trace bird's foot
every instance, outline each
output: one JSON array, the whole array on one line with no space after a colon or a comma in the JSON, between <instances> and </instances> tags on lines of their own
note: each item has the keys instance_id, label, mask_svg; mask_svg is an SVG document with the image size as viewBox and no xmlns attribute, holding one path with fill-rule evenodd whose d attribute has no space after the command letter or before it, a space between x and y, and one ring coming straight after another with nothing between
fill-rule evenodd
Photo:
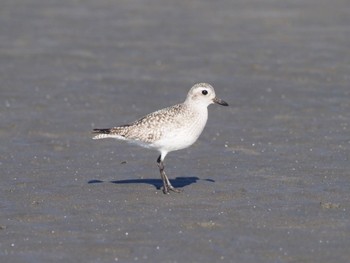
<instances>
[{"instance_id":1,"label":"bird's foot","mask_svg":"<svg viewBox=\"0 0 350 263\"><path fill-rule=\"evenodd\" d=\"M165 185L162 189L164 194L169 194L170 191L178 193L181 193L182 191L182 190L175 188L171 185Z\"/></svg>"}]
</instances>

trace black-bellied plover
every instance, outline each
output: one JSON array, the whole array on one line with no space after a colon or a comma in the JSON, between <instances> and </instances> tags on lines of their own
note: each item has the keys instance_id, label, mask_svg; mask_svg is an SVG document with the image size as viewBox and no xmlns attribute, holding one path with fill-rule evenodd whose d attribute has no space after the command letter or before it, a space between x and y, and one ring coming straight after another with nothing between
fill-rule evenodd
<instances>
[{"instance_id":1,"label":"black-bellied plover","mask_svg":"<svg viewBox=\"0 0 350 263\"><path fill-rule=\"evenodd\" d=\"M160 154L157 160L161 178L163 183L163 191L166 195L170 191L181 192L172 186L164 170L164 159L168 153L174 151L186 148L193 144L201 134L206 124L208 116L207 106L214 103L224 106L229 106L226 102L216 97L215 92L212 86L206 83L198 83L193 86L188 93L186 100L182 103L153 112L132 123L112 128L102 129L94 129L92 133L96 134L93 139L113 138L127 141L148 148L158 150Z\"/></svg>"}]
</instances>

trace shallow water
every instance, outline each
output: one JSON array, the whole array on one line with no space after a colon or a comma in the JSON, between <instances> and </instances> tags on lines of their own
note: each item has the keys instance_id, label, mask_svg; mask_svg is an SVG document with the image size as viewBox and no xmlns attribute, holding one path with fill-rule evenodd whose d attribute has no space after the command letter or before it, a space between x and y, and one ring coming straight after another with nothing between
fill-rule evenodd
<instances>
[{"instance_id":1,"label":"shallow water","mask_svg":"<svg viewBox=\"0 0 350 263\"><path fill-rule=\"evenodd\" d=\"M110 262L114 261L177 262L347 262L350 257L349 190L349 118L349 26L348 5L342 1L275 2L267 1L194 1L183 3L166 3L156 0L146 2L132 1L70 1L6 0L1 2L0 55L1 96L0 101L0 165L2 182L0 188L0 259L5 262ZM217 95L229 103L230 107L210 106L208 125L194 147L169 154L166 159L166 168L173 184L184 191L180 194L163 195L156 160L158 153L112 140L92 141L90 131L96 127L108 127L133 121L147 113L183 101L189 88L196 82L210 82L216 89Z\"/></svg>"}]
</instances>

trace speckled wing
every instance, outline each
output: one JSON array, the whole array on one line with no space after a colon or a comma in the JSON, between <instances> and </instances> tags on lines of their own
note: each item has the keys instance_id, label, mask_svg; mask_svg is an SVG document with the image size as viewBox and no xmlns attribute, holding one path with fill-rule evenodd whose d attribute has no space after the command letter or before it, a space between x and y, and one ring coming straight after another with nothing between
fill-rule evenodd
<instances>
[{"instance_id":1,"label":"speckled wing","mask_svg":"<svg viewBox=\"0 0 350 263\"><path fill-rule=\"evenodd\" d=\"M97 135L93 137L93 139L114 138L124 140L131 140L140 141L146 143L150 143L154 142L158 140L162 137L163 133L169 130L169 129L176 130L176 128L181 127L181 123L177 117L177 116L181 116L186 115L187 109L184 104L179 104L171 107L165 108L149 114L134 122L129 124L116 127L108 129L94 129L94 131Z\"/></svg>"}]
</instances>

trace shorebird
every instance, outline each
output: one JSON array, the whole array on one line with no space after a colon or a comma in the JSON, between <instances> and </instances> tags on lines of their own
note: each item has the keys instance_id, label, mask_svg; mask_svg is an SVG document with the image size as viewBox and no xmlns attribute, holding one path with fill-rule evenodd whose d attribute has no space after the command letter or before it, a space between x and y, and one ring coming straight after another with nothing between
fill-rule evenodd
<instances>
[{"instance_id":1,"label":"shorebird","mask_svg":"<svg viewBox=\"0 0 350 263\"><path fill-rule=\"evenodd\" d=\"M163 184L163 193L167 195L170 191L177 192L181 191L172 186L165 172L164 159L169 152L180 150L191 146L198 138L202 132L206 124L208 116L208 112L207 107L211 104L217 104L228 107L228 103L216 97L214 89L210 84L204 83L197 83L188 92L186 99L183 103L162 109L149 114L132 123L111 128L96 129L92 130L95 135L92 139L112 138L129 142L147 148L154 149L160 152L157 162Z\"/></svg>"}]
</instances>

